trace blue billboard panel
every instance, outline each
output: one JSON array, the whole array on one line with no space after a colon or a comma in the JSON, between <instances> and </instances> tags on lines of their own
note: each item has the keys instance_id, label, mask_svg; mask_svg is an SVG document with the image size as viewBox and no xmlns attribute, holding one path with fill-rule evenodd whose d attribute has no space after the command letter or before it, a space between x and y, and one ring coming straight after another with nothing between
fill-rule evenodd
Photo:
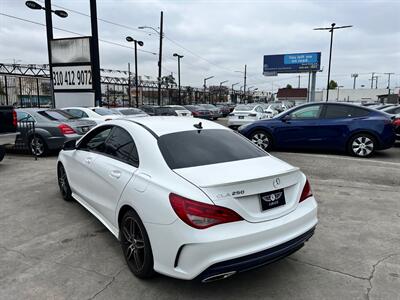
<instances>
[{"instance_id":1,"label":"blue billboard panel","mask_svg":"<svg viewBox=\"0 0 400 300\"><path fill-rule=\"evenodd\" d=\"M269 55L265 55L264 58L263 70L264 74L293 73L305 72L314 71L320 71L321 52L314 52L312 53L301 53L289 54Z\"/></svg>"}]
</instances>

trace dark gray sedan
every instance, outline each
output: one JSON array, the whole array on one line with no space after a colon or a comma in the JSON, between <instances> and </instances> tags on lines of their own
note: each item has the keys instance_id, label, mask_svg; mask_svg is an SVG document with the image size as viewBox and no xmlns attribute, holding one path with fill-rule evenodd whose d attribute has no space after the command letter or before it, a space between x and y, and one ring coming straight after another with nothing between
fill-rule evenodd
<instances>
[{"instance_id":1,"label":"dark gray sedan","mask_svg":"<svg viewBox=\"0 0 400 300\"><path fill-rule=\"evenodd\" d=\"M60 150L66 141L78 139L96 125L96 122L88 120L80 120L64 111L55 109L25 108L16 109L17 115L19 137L17 137L16 144L28 145L30 151L38 156L42 156L47 154L49 150ZM33 123L35 128L35 132L33 135Z\"/></svg>"}]
</instances>

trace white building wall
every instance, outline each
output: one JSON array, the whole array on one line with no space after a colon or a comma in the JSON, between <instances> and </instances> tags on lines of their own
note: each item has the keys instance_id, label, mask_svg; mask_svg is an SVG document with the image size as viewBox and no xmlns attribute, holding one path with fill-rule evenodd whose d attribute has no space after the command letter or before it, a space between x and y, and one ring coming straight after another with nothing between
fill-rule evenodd
<instances>
[{"instance_id":1,"label":"white building wall","mask_svg":"<svg viewBox=\"0 0 400 300\"><path fill-rule=\"evenodd\" d=\"M329 97L328 101L342 101L359 102L364 101L369 102L373 102L378 100L378 95L383 95L388 93L388 89L343 89L339 89L329 90ZM316 101L324 101L326 98L326 90L316 92ZM392 89L391 93L396 92L394 93L399 93L398 87L394 92Z\"/></svg>"}]
</instances>

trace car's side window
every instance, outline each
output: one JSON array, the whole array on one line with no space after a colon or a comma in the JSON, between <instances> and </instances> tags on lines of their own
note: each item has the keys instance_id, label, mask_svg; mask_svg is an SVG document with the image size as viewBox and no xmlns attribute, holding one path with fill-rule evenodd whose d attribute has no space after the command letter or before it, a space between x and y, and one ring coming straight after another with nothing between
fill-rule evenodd
<instances>
[{"instance_id":1,"label":"car's side window","mask_svg":"<svg viewBox=\"0 0 400 300\"><path fill-rule=\"evenodd\" d=\"M357 107L347 106L349 105L328 104L326 108L325 117L325 118L329 119L336 118L349 118L360 117L365 116L369 114L369 111L365 109Z\"/></svg>"},{"instance_id":2,"label":"car's side window","mask_svg":"<svg viewBox=\"0 0 400 300\"><path fill-rule=\"evenodd\" d=\"M315 119L319 118L321 113L322 107L322 105L311 105L313 106L309 106L298 109L291 113L290 116L293 119Z\"/></svg>"},{"instance_id":3,"label":"car's side window","mask_svg":"<svg viewBox=\"0 0 400 300\"><path fill-rule=\"evenodd\" d=\"M112 127L108 126L107 127L103 127L99 128L93 132L90 133L79 145L78 149L80 150L93 151L103 153L105 153L106 145L106 141L110 134L112 129Z\"/></svg>"},{"instance_id":4,"label":"car's side window","mask_svg":"<svg viewBox=\"0 0 400 300\"><path fill-rule=\"evenodd\" d=\"M17 120L18 122L29 121L33 122L35 121L33 117L29 114L25 112L17 112Z\"/></svg>"},{"instance_id":5,"label":"car's side window","mask_svg":"<svg viewBox=\"0 0 400 300\"><path fill-rule=\"evenodd\" d=\"M73 116L79 118L85 118L89 116L83 111L78 109L66 109L68 110L65 110Z\"/></svg>"},{"instance_id":6,"label":"car's side window","mask_svg":"<svg viewBox=\"0 0 400 300\"><path fill-rule=\"evenodd\" d=\"M106 154L136 167L138 167L139 163L139 159L137 149L132 137L127 131L119 127L115 126L106 142L105 152Z\"/></svg>"}]
</instances>

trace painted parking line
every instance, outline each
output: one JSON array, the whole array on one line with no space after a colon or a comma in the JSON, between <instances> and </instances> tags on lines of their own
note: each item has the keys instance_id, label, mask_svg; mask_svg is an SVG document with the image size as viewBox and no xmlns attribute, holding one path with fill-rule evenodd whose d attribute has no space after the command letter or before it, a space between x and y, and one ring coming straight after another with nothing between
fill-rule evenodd
<instances>
[{"instance_id":1,"label":"painted parking line","mask_svg":"<svg viewBox=\"0 0 400 300\"><path fill-rule=\"evenodd\" d=\"M336 159L351 161L357 161L366 163L367 162L382 164L392 166L396 166L396 167L400 166L400 163L394 162L388 162L370 159L368 158L361 159L363 158L350 157L335 155L330 155L310 153L304 153L284 152L275 152L277 153L290 154L294 154L298 156L317 157L325 158Z\"/></svg>"}]
</instances>

